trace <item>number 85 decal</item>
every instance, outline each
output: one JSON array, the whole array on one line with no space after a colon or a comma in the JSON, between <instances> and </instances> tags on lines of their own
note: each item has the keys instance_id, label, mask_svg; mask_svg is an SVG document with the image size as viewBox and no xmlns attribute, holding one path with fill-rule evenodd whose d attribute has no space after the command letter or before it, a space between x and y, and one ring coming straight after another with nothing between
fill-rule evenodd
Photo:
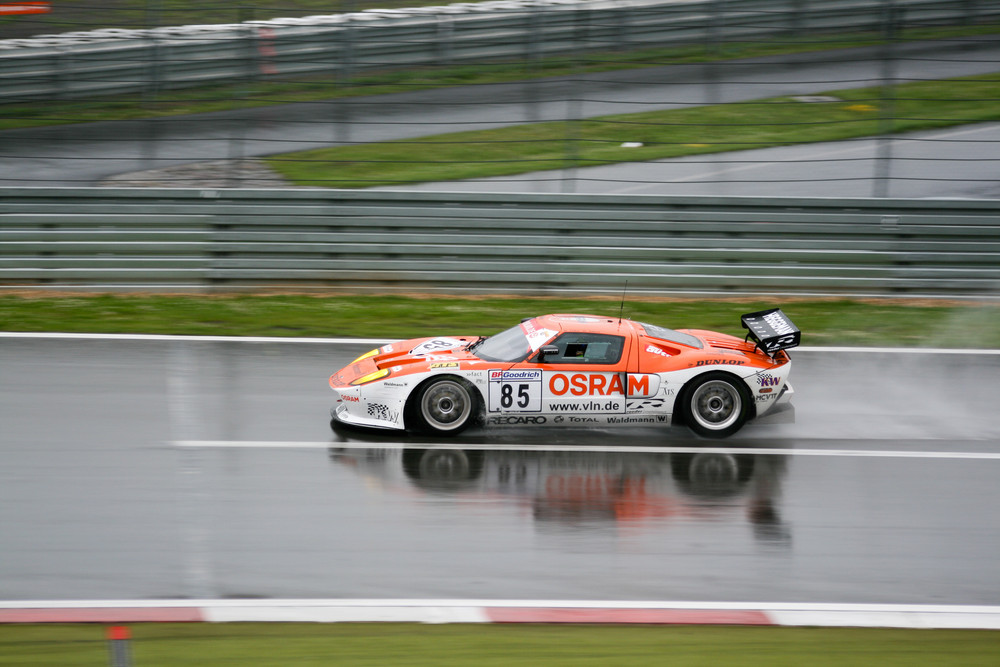
<instances>
[{"instance_id":1,"label":"number 85 decal","mask_svg":"<svg viewBox=\"0 0 1000 667\"><path fill-rule=\"evenodd\" d=\"M540 412L542 404L542 382L504 382L490 382L489 391L489 412Z\"/></svg>"}]
</instances>

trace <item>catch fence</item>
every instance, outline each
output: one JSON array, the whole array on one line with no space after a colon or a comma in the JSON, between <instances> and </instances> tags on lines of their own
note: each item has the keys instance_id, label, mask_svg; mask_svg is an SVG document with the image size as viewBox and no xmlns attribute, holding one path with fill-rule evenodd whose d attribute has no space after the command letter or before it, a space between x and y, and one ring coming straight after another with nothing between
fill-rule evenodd
<instances>
[{"instance_id":1,"label":"catch fence","mask_svg":"<svg viewBox=\"0 0 1000 667\"><path fill-rule=\"evenodd\" d=\"M489 62L533 63L548 57L651 48L704 46L719 57L728 42L815 39L819 36L869 32L885 34L904 24L909 28L969 25L1000 20L1000 3L980 0L729 0L500 0L403 9L380 9L313 16L254 20L252 8L234 8L234 24L163 26L139 29L107 28L0 41L0 102L84 98L139 92L152 98L161 90L279 78L328 75L344 84L360 73L377 70L436 67Z\"/></svg>"}]
</instances>

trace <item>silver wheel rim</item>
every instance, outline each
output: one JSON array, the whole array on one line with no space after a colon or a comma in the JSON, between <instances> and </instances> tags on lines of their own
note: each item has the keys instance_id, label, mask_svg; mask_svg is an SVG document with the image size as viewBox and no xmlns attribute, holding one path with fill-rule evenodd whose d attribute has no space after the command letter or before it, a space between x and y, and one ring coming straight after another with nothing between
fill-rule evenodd
<instances>
[{"instance_id":1,"label":"silver wheel rim","mask_svg":"<svg viewBox=\"0 0 1000 667\"><path fill-rule=\"evenodd\" d=\"M696 422L702 427L709 430L723 430L731 426L738 421L742 412L742 399L737 388L728 382L721 380L711 380L696 388L691 398L691 404L692 414Z\"/></svg>"},{"instance_id":2,"label":"silver wheel rim","mask_svg":"<svg viewBox=\"0 0 1000 667\"><path fill-rule=\"evenodd\" d=\"M446 431L457 429L463 426L471 413L472 405L471 397L465 387L454 381L440 381L427 388L421 399L421 414L427 424L437 430Z\"/></svg>"}]
</instances>

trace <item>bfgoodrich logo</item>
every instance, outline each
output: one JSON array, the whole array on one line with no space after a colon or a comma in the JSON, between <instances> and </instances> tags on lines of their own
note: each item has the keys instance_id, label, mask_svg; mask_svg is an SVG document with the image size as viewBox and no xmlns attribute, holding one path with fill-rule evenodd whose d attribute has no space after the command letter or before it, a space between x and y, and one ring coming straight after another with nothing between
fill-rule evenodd
<instances>
[{"instance_id":1,"label":"bfgoodrich logo","mask_svg":"<svg viewBox=\"0 0 1000 667\"><path fill-rule=\"evenodd\" d=\"M541 370L490 370L490 381L540 381L542 376Z\"/></svg>"}]
</instances>

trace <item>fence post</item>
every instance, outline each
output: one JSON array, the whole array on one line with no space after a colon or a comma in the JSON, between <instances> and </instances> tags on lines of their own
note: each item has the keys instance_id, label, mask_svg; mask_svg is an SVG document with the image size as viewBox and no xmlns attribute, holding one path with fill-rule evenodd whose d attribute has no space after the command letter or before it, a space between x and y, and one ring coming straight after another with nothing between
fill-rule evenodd
<instances>
[{"instance_id":1,"label":"fence post","mask_svg":"<svg viewBox=\"0 0 1000 667\"><path fill-rule=\"evenodd\" d=\"M339 56L339 61L334 63L334 85L338 95L334 100L332 110L333 139L335 144L346 145L351 143L353 115L352 103L349 96L342 92L353 84L354 70L354 56L355 22L352 18L340 24L340 30L337 34L340 40L340 48L331 50L335 58ZM354 0L346 0L345 13L351 16L355 13L356 9Z\"/></svg>"},{"instance_id":2,"label":"fence post","mask_svg":"<svg viewBox=\"0 0 1000 667\"><path fill-rule=\"evenodd\" d=\"M159 35L154 30L162 25L162 11L160 0L147 0L145 10L145 26L148 45L147 78L146 85L142 86L143 94L143 107L156 102L161 85L162 69L160 60L161 54Z\"/></svg>"},{"instance_id":3,"label":"fence post","mask_svg":"<svg viewBox=\"0 0 1000 667\"><path fill-rule=\"evenodd\" d=\"M454 20L448 15L437 15L435 18L436 23L435 30L435 38L432 48L436 56L438 66L452 66L453 60Z\"/></svg>"},{"instance_id":4,"label":"fence post","mask_svg":"<svg viewBox=\"0 0 1000 667\"><path fill-rule=\"evenodd\" d=\"M242 27L242 34L240 38L244 48L243 57L245 64L245 78L242 82L238 79L234 82L233 93L233 99L245 98L258 79L257 38L258 37L256 27L250 23L254 18L254 12L252 8L241 7L238 12L238 21ZM240 187L241 173L241 165L245 155L245 122L236 121L230 124L232 134L229 138L229 148L227 157L226 178L228 187Z\"/></svg>"},{"instance_id":5,"label":"fence post","mask_svg":"<svg viewBox=\"0 0 1000 667\"><path fill-rule=\"evenodd\" d=\"M888 197L891 177L892 141L896 107L895 102L895 42L903 20L903 8L896 7L893 0L884 0L882 15L883 47L882 52L882 80L878 135L876 148L875 171L873 181L873 197L884 198Z\"/></svg>"}]
</instances>

